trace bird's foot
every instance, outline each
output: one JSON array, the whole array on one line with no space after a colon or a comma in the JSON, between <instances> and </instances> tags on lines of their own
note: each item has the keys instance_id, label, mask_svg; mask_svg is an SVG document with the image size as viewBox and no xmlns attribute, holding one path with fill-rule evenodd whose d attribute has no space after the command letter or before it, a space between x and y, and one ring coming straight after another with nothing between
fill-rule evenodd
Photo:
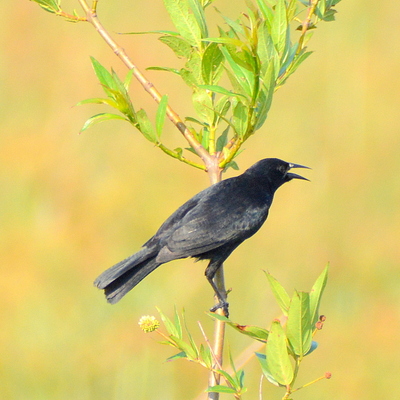
<instances>
[{"instance_id":1,"label":"bird's foot","mask_svg":"<svg viewBox=\"0 0 400 400\"><path fill-rule=\"evenodd\" d=\"M221 301L210 309L211 312L214 312L219 309L222 309L224 313L225 317L229 318L229 303L225 301L221 300Z\"/></svg>"}]
</instances>

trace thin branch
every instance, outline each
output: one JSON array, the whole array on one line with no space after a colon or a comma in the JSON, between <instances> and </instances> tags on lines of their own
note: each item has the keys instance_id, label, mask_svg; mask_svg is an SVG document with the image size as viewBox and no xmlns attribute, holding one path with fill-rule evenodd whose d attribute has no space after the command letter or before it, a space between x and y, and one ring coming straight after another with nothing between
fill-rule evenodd
<instances>
[{"instance_id":1,"label":"thin branch","mask_svg":"<svg viewBox=\"0 0 400 400\"><path fill-rule=\"evenodd\" d=\"M100 21L97 16L96 9L97 0L94 2L92 8L89 7L85 0L78 0L86 15L86 20L92 24L99 34L113 51L128 68L133 71L133 75L158 104L161 100L162 96L152 83L147 79L132 61L126 53L124 49L120 46L117 43L106 30ZM195 151L203 161L208 171L214 162L213 162L212 158L205 148L197 141L176 112L168 105L166 111L167 116L183 135L189 144Z\"/></svg>"},{"instance_id":2,"label":"thin branch","mask_svg":"<svg viewBox=\"0 0 400 400\"><path fill-rule=\"evenodd\" d=\"M211 344L200 322L201 321L197 321L198 324L204 339L206 342L206 343L210 350L212 356L215 362L216 366L220 369L222 369L222 366L216 356L213 349Z\"/></svg>"},{"instance_id":3,"label":"thin branch","mask_svg":"<svg viewBox=\"0 0 400 400\"><path fill-rule=\"evenodd\" d=\"M251 360L255 357L255 353L260 351L265 345L265 343L262 343L255 341L243 350L241 354L235 358L234 363L236 369L238 370L242 369ZM228 366L225 370L228 374L232 375L233 371L232 367ZM202 400L204 395L203 392L197 396L195 400ZM209 344L208 339L205 339L208 345ZM212 352L213 354L213 349L209 348Z\"/></svg>"},{"instance_id":4,"label":"thin branch","mask_svg":"<svg viewBox=\"0 0 400 400\"><path fill-rule=\"evenodd\" d=\"M222 365L223 363L223 354L225 334L225 323L216 319L214 322L214 329L213 346L212 351L215 357L217 364ZM214 154L213 158L214 164L208 170L208 172L211 184L221 181L222 170L218 164L219 160L218 156ZM223 264L221 265L214 277L214 282L220 293L226 293ZM213 372L210 372L208 386L210 387L219 385L221 376ZM208 400L219 400L219 393L215 392L208 393ZM224 315L224 312L221 308L216 310L217 314ZM215 294L215 304L219 303L220 299Z\"/></svg>"},{"instance_id":5,"label":"thin branch","mask_svg":"<svg viewBox=\"0 0 400 400\"><path fill-rule=\"evenodd\" d=\"M186 158L180 154L175 151L173 151L169 149L161 143L156 143L155 145L161 149L164 152L170 156L179 160L198 169L204 170L207 168L202 164L196 163Z\"/></svg>"},{"instance_id":6,"label":"thin branch","mask_svg":"<svg viewBox=\"0 0 400 400\"><path fill-rule=\"evenodd\" d=\"M259 386L259 400L262 400L263 395L262 394L262 387L264 375L262 374L261 374Z\"/></svg>"},{"instance_id":7,"label":"thin branch","mask_svg":"<svg viewBox=\"0 0 400 400\"><path fill-rule=\"evenodd\" d=\"M308 9L307 17L305 19L302 24L301 34L299 40L299 45L296 53L299 54L300 52L303 48L303 44L305 36L310 26L311 20L319 1L320 0L310 0L310 5Z\"/></svg>"}]
</instances>

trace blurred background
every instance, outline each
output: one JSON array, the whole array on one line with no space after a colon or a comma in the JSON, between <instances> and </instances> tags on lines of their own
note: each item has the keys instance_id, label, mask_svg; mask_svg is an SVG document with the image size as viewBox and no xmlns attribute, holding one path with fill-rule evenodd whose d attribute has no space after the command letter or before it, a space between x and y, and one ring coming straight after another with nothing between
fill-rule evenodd
<instances>
[{"instance_id":1,"label":"blurred background","mask_svg":"<svg viewBox=\"0 0 400 400\"><path fill-rule=\"evenodd\" d=\"M175 350L158 344L159 336L140 332L137 323L141 315L157 314L156 305L172 317L174 307L185 308L189 327L197 341L202 341L197 320L212 337L212 322L204 313L212 304L212 292L203 275L206 264L185 260L169 263L152 274L119 303L111 307L91 282L105 269L138 250L166 218L187 199L208 185L207 175L166 156L125 123L119 121L100 124L78 136L79 131L87 117L109 110L101 106L73 106L83 99L104 95L94 75L89 55L124 76L127 71L88 23L72 24L43 11L33 2L4 0L0 20L0 289L0 399L139 399L195 399L206 387L207 373L198 366L182 361L164 362ZM330 275L320 311L328 317L324 328L318 335L319 349L305 359L297 384L304 384L330 371L333 379L316 384L293 395L296 400L400 398L400 386L396 384L400 371L398 340L400 332L400 145L399 98L400 46L399 3L391 0L371 5L362 0L344 0L338 4L337 22L320 24L308 46L315 52L276 94L266 125L244 145L245 150L237 160L242 171L264 157L277 157L314 168L303 172L312 182L295 181L279 189L267 224L228 259L225 271L230 294L231 318L240 323L267 326L279 313L262 270L270 271L288 290L308 290L329 261ZM112 33L173 28L161 1L121 0L117 2L101 1L98 10L101 20ZM141 70L154 65L177 66L172 53L152 36L117 36L118 40ZM165 94L182 117L192 113L188 88L168 74L149 70L148 77ZM257 399L260 369L254 358L246 366L247 399ZM228 329L226 339L235 358L253 342ZM130 88L137 108L155 109L155 104L135 81ZM215 5L234 19L245 5L242 1L216 0ZM172 147L186 146L181 136L168 121L164 135ZM264 398L281 399L280 390L264 382ZM78 1L65 1L65 11L80 10ZM218 14L210 7L211 22L223 24ZM231 170L224 177L233 176L240 172Z\"/></svg>"}]
</instances>

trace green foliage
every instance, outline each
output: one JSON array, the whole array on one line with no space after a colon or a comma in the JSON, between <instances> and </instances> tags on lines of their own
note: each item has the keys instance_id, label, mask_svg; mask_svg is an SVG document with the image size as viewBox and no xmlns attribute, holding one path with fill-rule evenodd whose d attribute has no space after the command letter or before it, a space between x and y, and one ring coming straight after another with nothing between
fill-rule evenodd
<instances>
[{"instance_id":1,"label":"green foliage","mask_svg":"<svg viewBox=\"0 0 400 400\"><path fill-rule=\"evenodd\" d=\"M41 7L45 10L52 13L57 13L61 11L60 2L60 0L31 0L34 1Z\"/></svg>"},{"instance_id":2,"label":"green foliage","mask_svg":"<svg viewBox=\"0 0 400 400\"><path fill-rule=\"evenodd\" d=\"M219 37L209 37L205 9L213 1L197 0L164 0L165 7L175 27L175 32L163 31L141 32L160 34L159 40L173 51L178 59L183 59L183 66L174 68L157 66L147 68L177 75L192 89L192 103L197 116L187 116L188 130L194 138L210 156L217 156L220 169L238 166L232 161L237 155L241 145L265 123L272 104L273 95L311 54L306 45L310 38L309 29L315 28L319 21L329 21L334 20L336 0L316 0L312 3L300 0L279 0L273 1L257 0L255 5L247 0L247 10L235 21L221 14L224 25L218 27ZM167 99L163 95L158 109L154 128L145 111L134 111L126 86L122 84L114 71L109 72L92 58L95 72L109 99L90 99L78 104L96 103L109 105L123 114L123 118L140 131L146 139L155 144L169 155L195 166L200 167L182 155L184 150L170 150L162 143L161 138L167 107ZM95 115L85 123L82 130L107 119L117 118L114 113ZM224 75L228 78L229 86L220 84ZM300 22L300 34L296 33L296 23ZM185 150L198 154L191 146Z\"/></svg>"},{"instance_id":3,"label":"green foliage","mask_svg":"<svg viewBox=\"0 0 400 400\"><path fill-rule=\"evenodd\" d=\"M84 21L87 19L83 17L79 17L75 10L73 14L69 14L63 11L61 7L61 0L31 0L29 1L33 1L46 11L56 15L59 16L63 17L66 21L71 22L77 22Z\"/></svg>"},{"instance_id":4,"label":"green foliage","mask_svg":"<svg viewBox=\"0 0 400 400\"><path fill-rule=\"evenodd\" d=\"M295 291L291 298L279 282L268 273L266 275L270 286L275 298L285 317L281 320L276 319L272 322L270 330L256 326L239 324L217 313L208 313L209 316L225 323L241 334L266 344L265 353L256 353L264 376L271 384L284 387L286 391L284 399L288 399L290 394L309 384L293 389L303 358L315 350L318 345L313 339L317 331L321 329L325 318L319 316L318 312L322 296L327 281L328 265L317 279L310 292L301 292ZM230 353L230 372L216 365L211 351L208 346L196 345L186 323L184 313L180 317L175 309L174 322L158 309L168 334L163 336L167 339L161 343L175 347L179 352L167 360L185 359L195 362L212 371L218 372L223 378L226 384L209 387L206 391L232 394L238 399L246 390L244 383L244 371L236 369L235 364Z\"/></svg>"},{"instance_id":5,"label":"green foliage","mask_svg":"<svg viewBox=\"0 0 400 400\"><path fill-rule=\"evenodd\" d=\"M285 330L279 320L275 320L272 325L268 338L265 355L261 354L257 354L265 377L273 384L286 387L289 392L292 392L293 385L296 379L300 364L304 357L314 351L317 346L316 342L312 341L313 336L317 331L318 311L322 294L326 285L328 270L328 265L316 281L310 293L306 292L295 292L290 301L287 293L283 287L270 274L266 274L270 285L276 299L282 311L287 318Z\"/></svg>"},{"instance_id":6,"label":"green foliage","mask_svg":"<svg viewBox=\"0 0 400 400\"><path fill-rule=\"evenodd\" d=\"M247 325L243 325L236 323L232 321L226 317L215 313L211 313L213 314L209 314L212 318L217 319L224 322L239 332L243 334L251 337L262 342L267 342L269 332L265 329L257 326Z\"/></svg>"},{"instance_id":7,"label":"green foliage","mask_svg":"<svg viewBox=\"0 0 400 400\"><path fill-rule=\"evenodd\" d=\"M168 334L159 333L166 339L160 343L172 346L180 352L168 358L167 361L171 361L179 359L185 359L189 361L198 363L209 370L221 374L225 381L227 386L219 385L207 388L207 391L212 392L229 393L234 394L236 398L240 398L240 395L246 390L243 384L244 380L244 372L241 370L237 371L230 355L230 361L232 373L228 373L227 371L220 368L215 361L209 346L204 346L203 344L197 345L196 344L186 324L185 315L184 311L179 315L175 308L174 322L168 318L161 310L157 308Z\"/></svg>"}]
</instances>

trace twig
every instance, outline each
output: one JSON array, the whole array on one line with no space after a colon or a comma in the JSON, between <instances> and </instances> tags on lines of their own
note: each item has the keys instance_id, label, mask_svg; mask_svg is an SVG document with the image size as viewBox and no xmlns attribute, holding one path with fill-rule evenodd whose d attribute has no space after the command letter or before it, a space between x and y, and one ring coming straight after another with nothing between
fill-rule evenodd
<instances>
[{"instance_id":1,"label":"twig","mask_svg":"<svg viewBox=\"0 0 400 400\"><path fill-rule=\"evenodd\" d=\"M222 369L222 366L216 356L209 340L200 322L201 321L197 321L198 324L204 339L206 342L210 350L211 354L212 355L216 365L219 369Z\"/></svg>"},{"instance_id":2,"label":"twig","mask_svg":"<svg viewBox=\"0 0 400 400\"><path fill-rule=\"evenodd\" d=\"M212 351L214 355L216 362L217 363L222 366L223 362L223 353L225 333L225 323L217 319L214 322L214 329L213 346ZM214 277L214 282L220 293L226 293L223 264L221 265ZM211 183L213 184L221 181L221 177L222 169L218 165L218 158L214 157L215 163L212 169L208 171ZM210 371L208 386L210 387L218 385L220 382L220 375ZM215 392L208 393L208 400L219 400L219 393ZM224 310L220 308L216 310L216 314L224 315ZM215 305L221 300L215 295Z\"/></svg>"},{"instance_id":3,"label":"twig","mask_svg":"<svg viewBox=\"0 0 400 400\"><path fill-rule=\"evenodd\" d=\"M308 13L306 18L305 19L302 24L301 34L299 40L299 45L296 53L298 54L303 48L303 44L306 32L309 29L311 20L319 1L320 0L310 0L310 5L308 9Z\"/></svg>"},{"instance_id":4,"label":"twig","mask_svg":"<svg viewBox=\"0 0 400 400\"><path fill-rule=\"evenodd\" d=\"M259 400L262 400L262 385L264 376L265 375L261 374L259 386Z\"/></svg>"},{"instance_id":5,"label":"twig","mask_svg":"<svg viewBox=\"0 0 400 400\"><path fill-rule=\"evenodd\" d=\"M92 8L89 7L85 0L78 0L86 15L86 20L93 25L99 34L113 51L128 68L133 71L133 75L158 104L161 100L162 96L152 83L147 79L132 61L126 53L124 49L120 46L117 43L106 30L98 18L96 10L97 1L94 1ZM168 105L166 111L167 116L183 135L190 145L204 162L207 170L212 169L215 163L213 159L204 147L197 141L176 112Z\"/></svg>"}]
</instances>

